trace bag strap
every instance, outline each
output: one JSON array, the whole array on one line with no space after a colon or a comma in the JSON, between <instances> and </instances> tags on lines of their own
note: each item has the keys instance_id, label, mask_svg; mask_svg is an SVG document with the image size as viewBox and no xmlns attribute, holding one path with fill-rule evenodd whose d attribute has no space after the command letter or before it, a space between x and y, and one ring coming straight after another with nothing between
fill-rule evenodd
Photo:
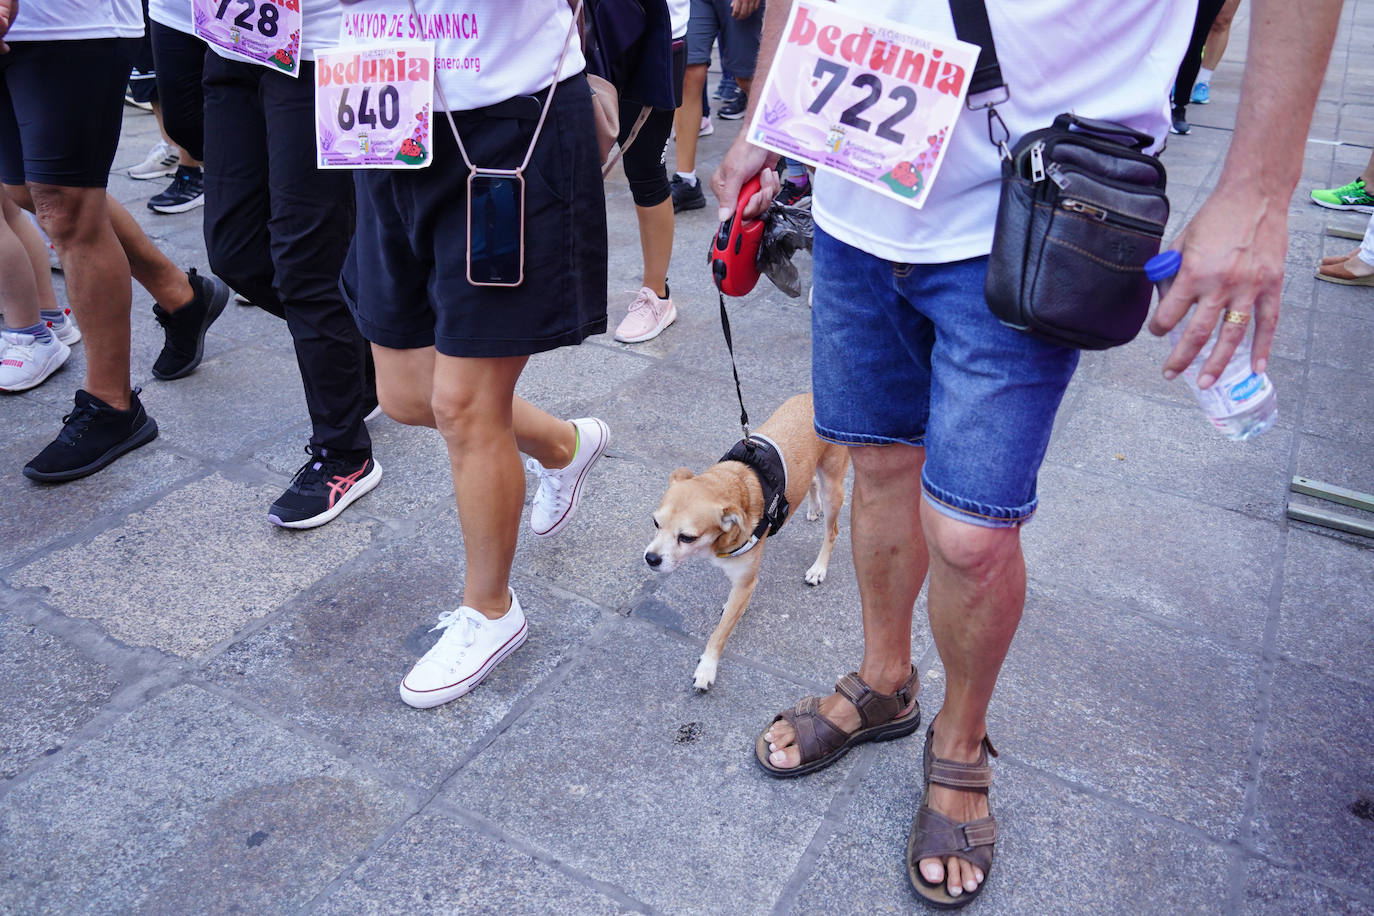
<instances>
[{"instance_id":1,"label":"bag strap","mask_svg":"<svg viewBox=\"0 0 1374 916\"><path fill-rule=\"evenodd\" d=\"M1003 79L984 0L949 0L957 39L979 46L980 52L968 90L968 98L999 89L1007 89Z\"/></svg>"},{"instance_id":2,"label":"bag strap","mask_svg":"<svg viewBox=\"0 0 1374 916\"><path fill-rule=\"evenodd\" d=\"M1055 127L1066 131L1075 128L1084 132L1101 135L1108 139L1114 140L1137 150L1143 150L1155 142L1154 137L1123 124L1106 120L1082 117L1068 112L1057 116L1054 122Z\"/></svg>"},{"instance_id":3,"label":"bag strap","mask_svg":"<svg viewBox=\"0 0 1374 916\"><path fill-rule=\"evenodd\" d=\"M611 153L602 168L603 178L607 176L613 167L620 159L628 148L635 140L652 111L650 106L644 104L624 143L617 145L617 149Z\"/></svg>"},{"instance_id":4,"label":"bag strap","mask_svg":"<svg viewBox=\"0 0 1374 916\"><path fill-rule=\"evenodd\" d=\"M1008 144L1010 133L995 106L1010 99L1010 90L1003 79L984 0L948 0L958 40L978 45L980 51L965 103L969 110L987 109L989 141L999 149L1004 160L1010 161L1011 153Z\"/></svg>"}]
</instances>

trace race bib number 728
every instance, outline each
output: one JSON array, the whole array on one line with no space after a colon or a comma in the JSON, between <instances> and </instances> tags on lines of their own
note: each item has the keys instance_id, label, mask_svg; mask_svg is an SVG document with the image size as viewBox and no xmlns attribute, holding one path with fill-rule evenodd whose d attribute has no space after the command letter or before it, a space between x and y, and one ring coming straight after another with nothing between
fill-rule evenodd
<instances>
[{"instance_id":1,"label":"race bib number 728","mask_svg":"<svg viewBox=\"0 0 1374 916\"><path fill-rule=\"evenodd\" d=\"M275 69L294 77L298 75L301 52L301 29L302 17L298 0L192 0L193 25L197 36L234 57Z\"/></svg>"}]
</instances>

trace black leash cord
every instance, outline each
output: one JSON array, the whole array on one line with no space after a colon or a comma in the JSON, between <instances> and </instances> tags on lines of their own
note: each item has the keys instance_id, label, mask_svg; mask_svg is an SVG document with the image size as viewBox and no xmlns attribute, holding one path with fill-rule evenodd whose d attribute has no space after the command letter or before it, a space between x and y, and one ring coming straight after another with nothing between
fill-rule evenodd
<instances>
[{"instance_id":1,"label":"black leash cord","mask_svg":"<svg viewBox=\"0 0 1374 916\"><path fill-rule=\"evenodd\" d=\"M740 421L746 441L750 440L749 419L743 402L741 386L733 350L733 343L731 330L723 294L718 287L718 293L720 305L720 317L724 336L730 356L732 369L737 395L741 410Z\"/></svg>"}]
</instances>

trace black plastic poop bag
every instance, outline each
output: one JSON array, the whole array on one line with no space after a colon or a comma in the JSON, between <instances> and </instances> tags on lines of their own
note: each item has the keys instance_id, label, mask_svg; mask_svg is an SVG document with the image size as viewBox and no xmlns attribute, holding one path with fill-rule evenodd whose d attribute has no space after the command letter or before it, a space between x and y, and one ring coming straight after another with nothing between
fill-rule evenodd
<instances>
[{"instance_id":1,"label":"black plastic poop bag","mask_svg":"<svg viewBox=\"0 0 1374 916\"><path fill-rule=\"evenodd\" d=\"M758 255L758 266L777 288L790 297L797 298L802 292L798 269L792 262L793 255L799 250L812 251L814 228L814 220L809 207L788 206L775 201L764 216L765 228Z\"/></svg>"}]
</instances>

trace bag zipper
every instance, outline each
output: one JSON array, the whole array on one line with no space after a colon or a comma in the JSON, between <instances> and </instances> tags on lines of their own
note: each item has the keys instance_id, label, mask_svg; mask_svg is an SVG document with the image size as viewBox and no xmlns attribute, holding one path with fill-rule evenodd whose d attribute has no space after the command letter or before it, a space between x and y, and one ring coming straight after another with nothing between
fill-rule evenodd
<instances>
[{"instance_id":1,"label":"bag zipper","mask_svg":"<svg viewBox=\"0 0 1374 916\"><path fill-rule=\"evenodd\" d=\"M1046 171L1043 159L1043 154L1045 147L1045 142L1041 140L1032 145L1030 152L1031 178L1033 185L1042 181L1046 178Z\"/></svg>"},{"instance_id":2,"label":"bag zipper","mask_svg":"<svg viewBox=\"0 0 1374 916\"><path fill-rule=\"evenodd\" d=\"M1165 224L1157 223L1128 216L1073 198L1065 198L1060 201L1060 207L1064 210L1088 217L1097 221L1132 229L1153 235L1162 236Z\"/></svg>"}]
</instances>

